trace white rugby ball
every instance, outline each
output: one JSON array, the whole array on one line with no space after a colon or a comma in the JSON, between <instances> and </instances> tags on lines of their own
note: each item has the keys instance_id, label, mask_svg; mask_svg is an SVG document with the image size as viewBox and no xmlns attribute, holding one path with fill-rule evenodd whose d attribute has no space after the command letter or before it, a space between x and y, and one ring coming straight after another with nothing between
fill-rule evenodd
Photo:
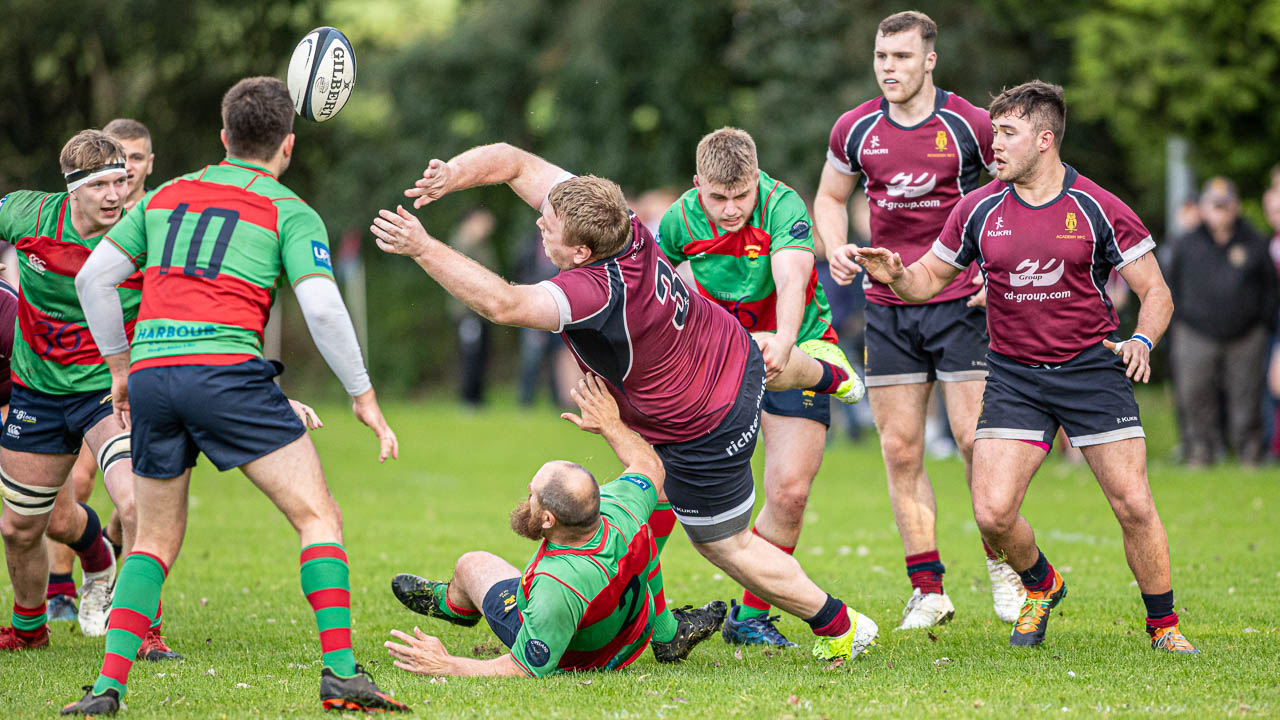
<instances>
[{"instance_id":1,"label":"white rugby ball","mask_svg":"<svg viewBox=\"0 0 1280 720\"><path fill-rule=\"evenodd\" d=\"M342 32L334 28L325 26L317 28L307 33L295 49L288 68L287 83L297 113L308 120L323 122L335 116L349 99L356 76L356 58L350 42Z\"/></svg>"}]
</instances>

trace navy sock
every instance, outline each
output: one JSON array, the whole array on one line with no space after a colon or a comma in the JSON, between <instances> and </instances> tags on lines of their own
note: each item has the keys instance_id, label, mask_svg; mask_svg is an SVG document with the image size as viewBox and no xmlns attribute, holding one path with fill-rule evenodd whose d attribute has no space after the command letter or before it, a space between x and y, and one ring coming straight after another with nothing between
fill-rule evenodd
<instances>
[{"instance_id":1,"label":"navy sock","mask_svg":"<svg viewBox=\"0 0 1280 720\"><path fill-rule=\"evenodd\" d=\"M93 543L101 541L102 528L97 513L89 506L83 503L77 503L80 507L84 508L87 514L87 520L85 528L80 538L75 542L68 545L78 553L83 553L93 548Z\"/></svg>"},{"instance_id":2,"label":"navy sock","mask_svg":"<svg viewBox=\"0 0 1280 720\"><path fill-rule=\"evenodd\" d=\"M836 392L842 383L848 380L848 374L843 369L823 360L818 360L823 372L821 379L814 385L805 389L821 394L830 394Z\"/></svg>"},{"instance_id":3,"label":"navy sock","mask_svg":"<svg viewBox=\"0 0 1280 720\"><path fill-rule=\"evenodd\" d=\"M1147 617L1151 619L1156 619L1168 616L1174 613L1174 607L1173 590L1159 594L1142 594L1141 596L1146 609Z\"/></svg>"},{"instance_id":4,"label":"navy sock","mask_svg":"<svg viewBox=\"0 0 1280 720\"><path fill-rule=\"evenodd\" d=\"M1041 591L1046 590L1052 585L1053 571L1044 554L1038 550L1038 557L1035 563L1029 569L1018 572L1024 586L1030 590Z\"/></svg>"},{"instance_id":5,"label":"navy sock","mask_svg":"<svg viewBox=\"0 0 1280 720\"><path fill-rule=\"evenodd\" d=\"M825 636L838 636L847 632L850 626L846 604L829 594L824 605L815 616L805 619L815 634Z\"/></svg>"}]
</instances>

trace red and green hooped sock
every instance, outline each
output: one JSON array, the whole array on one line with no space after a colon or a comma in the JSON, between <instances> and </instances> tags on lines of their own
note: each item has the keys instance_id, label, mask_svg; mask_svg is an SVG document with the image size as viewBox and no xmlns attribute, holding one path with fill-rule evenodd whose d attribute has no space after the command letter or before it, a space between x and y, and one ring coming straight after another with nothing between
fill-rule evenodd
<instances>
[{"instance_id":1,"label":"red and green hooped sock","mask_svg":"<svg viewBox=\"0 0 1280 720\"><path fill-rule=\"evenodd\" d=\"M302 590L314 611L321 642L323 664L338 676L347 677L355 676L355 660L352 646L349 580L349 569L345 549L339 543L319 543L305 546L301 551L300 570Z\"/></svg>"},{"instance_id":2,"label":"red and green hooped sock","mask_svg":"<svg viewBox=\"0 0 1280 720\"><path fill-rule=\"evenodd\" d=\"M658 642L670 642L675 636L678 630L678 623L666 605L661 568L660 559L648 581L649 590L654 600L654 608L656 616L654 633L651 639ZM675 527L676 518L669 502L659 502L647 520L650 530L654 537L659 556Z\"/></svg>"},{"instance_id":3,"label":"red and green hooped sock","mask_svg":"<svg viewBox=\"0 0 1280 720\"><path fill-rule=\"evenodd\" d=\"M94 694L100 694L109 689L115 689L121 698L125 695L128 675L143 639L152 625L153 618L157 616L162 588L168 570L160 559L147 553L132 552L125 559L117 580L108 624L103 665L93 688Z\"/></svg>"},{"instance_id":4,"label":"red and green hooped sock","mask_svg":"<svg viewBox=\"0 0 1280 720\"><path fill-rule=\"evenodd\" d=\"M12 625L18 637L28 641L32 641L39 637L47 622L47 605L43 601L40 605L32 607L19 606L15 601L12 613Z\"/></svg>"},{"instance_id":5,"label":"red and green hooped sock","mask_svg":"<svg viewBox=\"0 0 1280 720\"><path fill-rule=\"evenodd\" d=\"M158 601L156 613L150 627L150 632L157 634L160 634L162 627L163 617L162 602Z\"/></svg>"},{"instance_id":6,"label":"red and green hooped sock","mask_svg":"<svg viewBox=\"0 0 1280 720\"><path fill-rule=\"evenodd\" d=\"M450 617L461 619L468 619L477 618L482 615L481 611L477 609L462 608L449 601L447 591L441 596L437 596L435 604L437 609L442 613Z\"/></svg>"}]
</instances>

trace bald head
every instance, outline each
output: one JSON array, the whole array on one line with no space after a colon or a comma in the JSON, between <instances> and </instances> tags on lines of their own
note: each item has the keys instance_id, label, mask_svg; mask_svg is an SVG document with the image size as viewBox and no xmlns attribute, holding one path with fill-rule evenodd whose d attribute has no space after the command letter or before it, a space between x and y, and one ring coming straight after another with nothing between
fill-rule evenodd
<instances>
[{"instance_id":1,"label":"bald head","mask_svg":"<svg viewBox=\"0 0 1280 720\"><path fill-rule=\"evenodd\" d=\"M568 461L558 460L545 463L534 479L532 488L536 494L540 508L549 511L556 517L557 524L574 529L583 529L594 527L599 518L600 502L599 487L593 475L584 466Z\"/></svg>"}]
</instances>

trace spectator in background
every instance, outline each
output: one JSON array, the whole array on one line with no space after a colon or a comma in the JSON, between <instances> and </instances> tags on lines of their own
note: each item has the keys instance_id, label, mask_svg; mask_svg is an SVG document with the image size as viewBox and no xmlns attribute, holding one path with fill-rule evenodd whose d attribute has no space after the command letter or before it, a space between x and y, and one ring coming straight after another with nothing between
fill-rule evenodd
<instances>
[{"instance_id":1,"label":"spectator in background","mask_svg":"<svg viewBox=\"0 0 1280 720\"><path fill-rule=\"evenodd\" d=\"M1263 393L1268 337L1275 325L1277 306L1276 269L1271 260L1267 240L1240 215L1239 197L1232 181L1217 176L1206 183L1200 198L1201 226L1171 245L1167 275L1175 305L1171 350L1175 388L1183 430L1184 459L1189 465L1204 466L1216 460L1227 443L1233 446L1242 465L1258 465L1264 454L1263 423L1259 400ZM1227 436L1224 440L1218 418L1225 415Z\"/></svg>"},{"instance_id":2,"label":"spectator in background","mask_svg":"<svg viewBox=\"0 0 1280 720\"><path fill-rule=\"evenodd\" d=\"M484 320L450 295L448 299L448 310L457 330L460 370L460 396L463 402L473 408L478 408L484 401L490 328ZM496 219L490 211L482 207L468 211L449 240L449 245L492 271L498 272L497 258L490 240L496 226Z\"/></svg>"},{"instance_id":3,"label":"spectator in background","mask_svg":"<svg viewBox=\"0 0 1280 720\"><path fill-rule=\"evenodd\" d=\"M1280 457L1280 339L1273 334L1268 380L1269 392L1268 401L1264 406L1266 415L1270 420L1268 432L1270 450L1273 457ZM1280 277L1280 164L1272 169L1272 184L1264 194L1262 204L1266 219L1273 232L1269 247L1271 260Z\"/></svg>"}]
</instances>

